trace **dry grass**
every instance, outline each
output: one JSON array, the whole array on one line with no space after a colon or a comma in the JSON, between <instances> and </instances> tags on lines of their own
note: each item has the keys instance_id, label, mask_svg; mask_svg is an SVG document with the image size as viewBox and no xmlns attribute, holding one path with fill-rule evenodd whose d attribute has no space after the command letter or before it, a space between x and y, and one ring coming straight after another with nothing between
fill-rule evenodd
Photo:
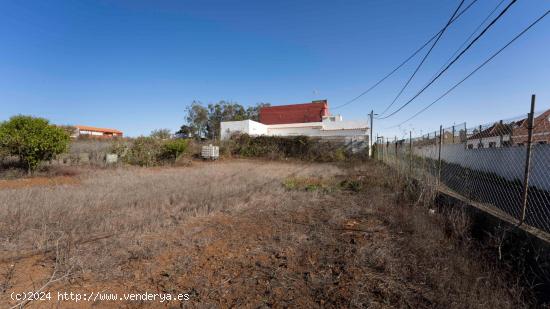
<instances>
[{"instance_id":1,"label":"dry grass","mask_svg":"<svg viewBox=\"0 0 550 309\"><path fill-rule=\"evenodd\" d=\"M439 215L430 215L426 209L405 204L387 169L371 163L353 167L339 167L328 164L310 164L252 161L208 162L185 168L130 168L94 171L78 175L80 184L0 190L0 262L0 282L5 292L24 289L48 280L55 264L60 274L71 274L51 288L55 290L116 291L148 291L187 292L192 295L191 304L198 307L259 307L264 306L287 307L451 307L456 308L523 307L521 290L504 280L465 245L468 225L467 218L455 214L460 220L448 220ZM127 307L158 307L158 303L127 303ZM116 305L102 302L102 308ZM3 295L0 302L8 300Z\"/></svg>"}]
</instances>

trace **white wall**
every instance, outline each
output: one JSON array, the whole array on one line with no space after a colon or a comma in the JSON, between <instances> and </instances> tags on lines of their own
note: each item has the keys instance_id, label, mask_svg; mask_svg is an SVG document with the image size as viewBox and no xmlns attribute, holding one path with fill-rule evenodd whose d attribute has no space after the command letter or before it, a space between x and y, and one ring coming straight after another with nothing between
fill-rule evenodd
<instances>
[{"instance_id":1,"label":"white wall","mask_svg":"<svg viewBox=\"0 0 550 309\"><path fill-rule=\"evenodd\" d=\"M485 137L481 139L482 145L483 143L483 148L489 148L489 144L493 141L496 145L496 147L501 147L501 140L500 136L493 136L489 137ZM479 148L478 146L481 140L477 139L470 139L467 141L467 145L472 145L474 149ZM503 134L502 139L503 142L510 141L510 135L504 135Z\"/></svg>"},{"instance_id":2,"label":"white wall","mask_svg":"<svg viewBox=\"0 0 550 309\"><path fill-rule=\"evenodd\" d=\"M79 130L79 134L82 135L90 135L97 136L101 136L104 134L101 132L91 131L83 130Z\"/></svg>"},{"instance_id":3,"label":"white wall","mask_svg":"<svg viewBox=\"0 0 550 309\"><path fill-rule=\"evenodd\" d=\"M248 134L253 135L265 135L268 133L268 129L267 126L261 123L254 121L250 120L246 120L248 121Z\"/></svg>"},{"instance_id":4,"label":"white wall","mask_svg":"<svg viewBox=\"0 0 550 309\"><path fill-rule=\"evenodd\" d=\"M311 127L278 127L272 128L274 127L268 127L267 129L267 133L268 135L279 136L297 136L301 135L306 136L318 136L319 128Z\"/></svg>"},{"instance_id":5,"label":"white wall","mask_svg":"<svg viewBox=\"0 0 550 309\"><path fill-rule=\"evenodd\" d=\"M221 122L220 126L221 136L221 140L225 140L230 138L232 134L239 132L248 134L248 126L247 121L231 121L227 122Z\"/></svg>"},{"instance_id":6,"label":"white wall","mask_svg":"<svg viewBox=\"0 0 550 309\"><path fill-rule=\"evenodd\" d=\"M472 149L465 149L463 144L453 144L451 145L443 145L441 152L441 157L443 161L458 164L465 167L481 171L494 173L502 177L511 181L518 180L522 181L524 176L524 170L526 154L526 147L515 147ZM550 190L550 145L540 145L534 144L532 149L531 156L531 170L529 184L544 190ZM414 154L437 160L438 156L437 145L432 145L414 149Z\"/></svg>"},{"instance_id":7,"label":"white wall","mask_svg":"<svg viewBox=\"0 0 550 309\"><path fill-rule=\"evenodd\" d=\"M368 132L367 126L363 124L355 122L345 122L315 123L297 124L275 125L266 125L250 120L245 120L241 121L230 121L221 123L221 140L229 139L231 135L238 132L248 134L254 136L262 135L281 136L299 136L322 137L360 137L367 136Z\"/></svg>"},{"instance_id":8,"label":"white wall","mask_svg":"<svg viewBox=\"0 0 550 309\"><path fill-rule=\"evenodd\" d=\"M239 133L244 133L255 136L258 135L263 135L267 134L267 126L263 124L250 120L245 120L241 121L235 121L221 122L220 126L221 132L221 139L225 140L230 138L232 134Z\"/></svg>"}]
</instances>

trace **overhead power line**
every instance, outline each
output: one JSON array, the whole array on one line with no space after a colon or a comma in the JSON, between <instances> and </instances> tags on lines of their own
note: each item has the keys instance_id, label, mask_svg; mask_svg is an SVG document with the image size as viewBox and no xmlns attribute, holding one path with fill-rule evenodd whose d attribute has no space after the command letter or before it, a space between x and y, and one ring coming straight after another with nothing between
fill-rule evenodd
<instances>
[{"instance_id":1,"label":"overhead power line","mask_svg":"<svg viewBox=\"0 0 550 309\"><path fill-rule=\"evenodd\" d=\"M382 115L391 108L407 87L424 63L427 58L435 47L455 16L464 3L464 0L462 0L447 22L443 29L439 33L439 34L428 51L423 58L407 81L398 93L390 104L382 111L380 115Z\"/></svg>"},{"instance_id":2,"label":"overhead power line","mask_svg":"<svg viewBox=\"0 0 550 309\"><path fill-rule=\"evenodd\" d=\"M442 66L436 72L432 77L432 78L436 76L460 51L481 28L494 13L502 4L505 0L501 0L484 19L468 37L456 50Z\"/></svg>"},{"instance_id":3,"label":"overhead power line","mask_svg":"<svg viewBox=\"0 0 550 309\"><path fill-rule=\"evenodd\" d=\"M499 15L488 24L481 33L476 36L468 45L468 46L461 51L453 60L426 85L409 100L398 108L398 109L394 111L388 115L383 117L379 117L378 119L386 119L396 114L412 102L430 86L450 68L457 61L461 58L464 53L468 50L489 30L508 10L513 4L517 2L517 0L512 0L499 14Z\"/></svg>"},{"instance_id":4,"label":"overhead power line","mask_svg":"<svg viewBox=\"0 0 550 309\"><path fill-rule=\"evenodd\" d=\"M360 98L374 89L397 71L407 63L413 58L437 37L444 29L441 29L407 58L401 63L391 71L366 90L361 93L357 96L350 100L342 104L332 108L332 110L340 108L350 104L354 102ZM451 22L451 24L461 17L473 4L474 4L479 0L474 0L460 12L456 16Z\"/></svg>"},{"instance_id":5,"label":"overhead power line","mask_svg":"<svg viewBox=\"0 0 550 309\"><path fill-rule=\"evenodd\" d=\"M409 118L402 122L397 125L386 128L386 129L398 127L408 122L424 112L434 105L468 79L483 67L491 61L498 55L518 39L549 14L550 10L548 10L541 16L533 22L526 28L517 35L510 41L500 49L492 55L461 80L435 100L429 104Z\"/></svg>"}]
</instances>

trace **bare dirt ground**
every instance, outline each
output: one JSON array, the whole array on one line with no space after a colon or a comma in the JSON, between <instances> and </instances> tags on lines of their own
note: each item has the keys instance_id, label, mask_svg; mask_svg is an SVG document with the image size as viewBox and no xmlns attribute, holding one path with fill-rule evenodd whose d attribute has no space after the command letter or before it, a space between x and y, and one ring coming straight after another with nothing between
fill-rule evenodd
<instances>
[{"instance_id":1,"label":"bare dirt ground","mask_svg":"<svg viewBox=\"0 0 550 309\"><path fill-rule=\"evenodd\" d=\"M75 177L74 182L43 186L4 186L0 192L0 307L7 308L19 304L34 308L213 308L244 307L307 308L324 307L415 308L419 307L442 308L516 308L528 305L522 299L523 291L488 266L459 239L468 222L458 213L451 233L448 220L404 201L394 178L389 170L377 164L367 163L351 166L255 161L200 163L187 168L125 169L90 171ZM120 298L129 293L186 294L189 300L156 301L150 300L99 300L96 296L115 295ZM51 300L26 302L12 300L13 292L38 291L51 292ZM58 292L72 292L95 297L77 302L58 299Z\"/></svg>"}]
</instances>

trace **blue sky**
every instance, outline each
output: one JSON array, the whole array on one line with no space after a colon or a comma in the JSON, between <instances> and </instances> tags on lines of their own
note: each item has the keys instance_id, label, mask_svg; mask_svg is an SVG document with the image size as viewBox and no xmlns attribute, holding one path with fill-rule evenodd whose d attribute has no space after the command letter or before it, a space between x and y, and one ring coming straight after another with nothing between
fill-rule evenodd
<instances>
[{"instance_id":1,"label":"blue sky","mask_svg":"<svg viewBox=\"0 0 550 309\"><path fill-rule=\"evenodd\" d=\"M177 129L184 121L186 106L195 99L206 103L231 99L247 106L261 101L276 104L298 103L327 98L330 106L337 106L356 96L393 68L442 27L458 4L459 0L283 1L144 1L135 0L27 1L1 0L0 8L0 121L16 114L26 114L44 117L57 124L78 124L117 128L132 136L147 134L155 128ZM549 0L519 0L504 17L437 83L401 112L386 120L375 122L375 133L387 136L401 135L411 129L418 133L466 121L473 125L528 113L530 94L537 93L537 110L550 108L550 17L545 19L488 65L426 113L400 128L384 129L404 120L433 100L550 7ZM479 0L447 32L396 105L402 104L424 84L497 4L501 0ZM366 119L369 110L381 111L392 99L414 69L420 58L416 58L378 88L350 105L332 112L342 114L345 119Z\"/></svg>"}]
</instances>

